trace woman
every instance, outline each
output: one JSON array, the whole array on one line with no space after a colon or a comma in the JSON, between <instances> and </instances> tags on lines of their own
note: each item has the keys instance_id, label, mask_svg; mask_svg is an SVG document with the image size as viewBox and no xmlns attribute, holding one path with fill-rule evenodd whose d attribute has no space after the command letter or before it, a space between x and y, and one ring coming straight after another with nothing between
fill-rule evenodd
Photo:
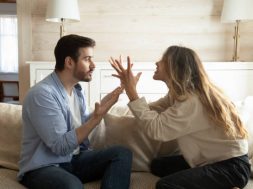
<instances>
[{"instance_id":1,"label":"woman","mask_svg":"<svg viewBox=\"0 0 253 189\"><path fill-rule=\"evenodd\" d=\"M118 73L112 76L119 78L126 91L130 101L128 105L134 115L139 122L143 129L152 139L162 141L169 141L176 138L182 155L176 156L161 157L154 160L151 165L151 170L153 174L163 177L156 184L156 189L228 189L235 187L243 188L247 183L250 176L250 167L247 154L248 152L247 133L241 121L233 104L209 79L199 58L195 52L188 48L177 46L171 46L165 52L161 60L156 63L157 68L152 79L163 81L167 86L169 90L168 95L153 103L147 104L145 98L139 98L136 88L141 72L134 76L131 69L132 65L129 56L127 62L128 62L127 69L123 68L121 59L117 60L112 58L110 62L113 67Z\"/></svg>"}]
</instances>

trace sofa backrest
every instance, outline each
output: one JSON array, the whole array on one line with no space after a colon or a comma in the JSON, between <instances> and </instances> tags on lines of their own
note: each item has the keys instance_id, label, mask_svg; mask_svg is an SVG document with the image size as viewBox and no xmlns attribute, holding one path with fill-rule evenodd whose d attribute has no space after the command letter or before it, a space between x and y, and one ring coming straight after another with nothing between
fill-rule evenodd
<instances>
[{"instance_id":1,"label":"sofa backrest","mask_svg":"<svg viewBox=\"0 0 253 189\"><path fill-rule=\"evenodd\" d=\"M148 171L149 163L156 156L163 155L176 152L177 148L175 141L171 141L166 143L162 143L149 140L145 134L141 133L131 115L128 108L126 106L123 108L115 107L110 110L110 114L106 116L104 120L93 132L90 137L92 143L95 148L100 149L111 145L120 144L130 148L134 153L133 170L144 171ZM3 167L11 169L18 170L18 162L20 157L20 153L22 133L22 106L4 103L0 103L0 167ZM249 97L236 106L237 107L246 126L249 132L249 158L253 164L253 97Z\"/></svg>"},{"instance_id":2,"label":"sofa backrest","mask_svg":"<svg viewBox=\"0 0 253 189\"><path fill-rule=\"evenodd\" d=\"M2 103L0 103L0 166L3 167L11 169L18 170L18 163L20 154L21 140L22 126L21 128L22 121L21 114L22 110L22 106L21 105L17 105Z\"/></svg>"}]
</instances>

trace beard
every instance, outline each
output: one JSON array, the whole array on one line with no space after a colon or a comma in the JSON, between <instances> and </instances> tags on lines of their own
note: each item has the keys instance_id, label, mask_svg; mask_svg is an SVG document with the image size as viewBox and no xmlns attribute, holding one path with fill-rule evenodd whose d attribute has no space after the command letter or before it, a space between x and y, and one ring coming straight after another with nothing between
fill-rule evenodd
<instances>
[{"instance_id":1,"label":"beard","mask_svg":"<svg viewBox=\"0 0 253 189\"><path fill-rule=\"evenodd\" d=\"M80 70L75 69L73 74L74 78L78 80L79 81L86 82L90 82L92 79L92 74L93 70L90 70L86 72L78 71Z\"/></svg>"}]
</instances>

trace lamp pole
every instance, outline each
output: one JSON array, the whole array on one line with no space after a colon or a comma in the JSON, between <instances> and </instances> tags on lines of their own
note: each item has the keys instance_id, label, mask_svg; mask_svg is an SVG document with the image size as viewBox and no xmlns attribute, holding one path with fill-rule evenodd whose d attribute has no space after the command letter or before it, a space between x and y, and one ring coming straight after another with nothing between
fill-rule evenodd
<instances>
[{"instance_id":1,"label":"lamp pole","mask_svg":"<svg viewBox=\"0 0 253 189\"><path fill-rule=\"evenodd\" d=\"M64 23L65 19L63 18L61 18L60 32L60 38L64 36L64 31L65 33L64 28Z\"/></svg>"},{"instance_id":2,"label":"lamp pole","mask_svg":"<svg viewBox=\"0 0 253 189\"><path fill-rule=\"evenodd\" d=\"M239 39L240 37L239 32L239 28L240 20L236 20L235 30L233 38L234 38L234 50L233 57L233 61L238 61L239 59L239 55L238 57L239 53Z\"/></svg>"}]
</instances>

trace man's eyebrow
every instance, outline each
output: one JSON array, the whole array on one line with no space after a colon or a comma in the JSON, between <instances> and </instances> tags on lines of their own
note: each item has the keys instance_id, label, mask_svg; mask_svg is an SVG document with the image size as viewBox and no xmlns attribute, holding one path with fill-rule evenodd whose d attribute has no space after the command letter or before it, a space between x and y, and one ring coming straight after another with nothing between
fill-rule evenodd
<instances>
[{"instance_id":1,"label":"man's eyebrow","mask_svg":"<svg viewBox=\"0 0 253 189\"><path fill-rule=\"evenodd\" d=\"M82 58L92 58L94 56L85 56Z\"/></svg>"}]
</instances>

